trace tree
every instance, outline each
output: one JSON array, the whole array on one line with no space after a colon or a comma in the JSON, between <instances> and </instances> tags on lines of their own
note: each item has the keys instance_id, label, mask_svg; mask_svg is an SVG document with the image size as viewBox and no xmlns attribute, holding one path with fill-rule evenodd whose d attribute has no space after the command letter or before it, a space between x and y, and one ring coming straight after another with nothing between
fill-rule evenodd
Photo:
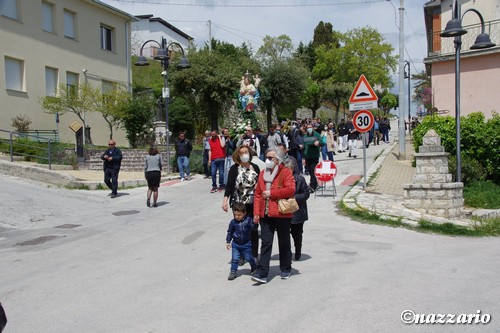
<instances>
[{"instance_id":1,"label":"tree","mask_svg":"<svg viewBox=\"0 0 500 333\"><path fill-rule=\"evenodd\" d=\"M416 74L413 74L411 78L416 81L418 81L414 83L414 90L413 101L419 104L424 104L426 108L432 107L432 95L431 78L426 71L422 71Z\"/></svg>"},{"instance_id":2,"label":"tree","mask_svg":"<svg viewBox=\"0 0 500 333\"><path fill-rule=\"evenodd\" d=\"M355 83L363 73L369 80L372 85L379 85L385 89L391 88L394 84L391 80L391 72L395 72L397 64L397 58L392 56L393 48L389 43L385 42L381 34L373 28L366 27L350 30L345 33L336 33L339 39L339 48L330 48L324 45L320 45L316 50L317 59L316 64L313 70L313 76L317 79L325 79L332 78L334 82L338 82Z\"/></svg>"},{"instance_id":3,"label":"tree","mask_svg":"<svg viewBox=\"0 0 500 333\"><path fill-rule=\"evenodd\" d=\"M384 112L384 114L386 114L393 108L397 106L399 101L397 96L396 95L389 92L385 92L379 101L379 104Z\"/></svg>"},{"instance_id":4,"label":"tree","mask_svg":"<svg viewBox=\"0 0 500 333\"><path fill-rule=\"evenodd\" d=\"M192 66L190 69L171 73L171 81L177 92L179 92L194 101L194 106L205 111L207 118L210 119L210 126L214 129L218 128L219 118L235 99L241 77L246 70L256 73L260 72L258 63L248 58L248 54L244 48L231 48L221 41L220 46L215 47L210 53L208 49L203 49L198 51L194 50L189 52L189 61Z\"/></svg>"},{"instance_id":5,"label":"tree","mask_svg":"<svg viewBox=\"0 0 500 333\"><path fill-rule=\"evenodd\" d=\"M127 103L129 100L130 93L128 92L122 87L115 85L112 89L104 93L103 93L98 89L93 88L91 91L92 97L94 101L95 111L101 114L103 118L108 125L110 133L109 138L112 139L113 137L113 127L119 126L121 121L120 116L120 112L123 103Z\"/></svg>"},{"instance_id":6,"label":"tree","mask_svg":"<svg viewBox=\"0 0 500 333\"><path fill-rule=\"evenodd\" d=\"M334 106L335 112L335 123L338 123L339 119L339 115L341 106L343 106L343 102L347 102L348 101L353 89L353 85L348 83L342 82L335 82L331 79L323 81L323 97L324 101L330 102Z\"/></svg>"},{"instance_id":7,"label":"tree","mask_svg":"<svg viewBox=\"0 0 500 333\"><path fill-rule=\"evenodd\" d=\"M333 32L333 27L332 23L320 21L314 30L313 40L311 44L314 49L322 45L328 47L328 48L333 47L339 47L338 42L336 36Z\"/></svg>"},{"instance_id":8,"label":"tree","mask_svg":"<svg viewBox=\"0 0 500 333\"><path fill-rule=\"evenodd\" d=\"M293 44L291 38L286 35L281 35L277 37L273 37L266 35L263 40L263 45L259 49L256 55L257 59L261 62L262 66L271 66L275 62L290 58L292 56L293 48Z\"/></svg>"},{"instance_id":9,"label":"tree","mask_svg":"<svg viewBox=\"0 0 500 333\"><path fill-rule=\"evenodd\" d=\"M313 119L316 117L316 113L321 105L322 97L322 89L319 83L310 77L306 79L304 92L302 96L302 106L305 106L312 110ZM294 112L293 118L296 119L296 112Z\"/></svg>"},{"instance_id":10,"label":"tree","mask_svg":"<svg viewBox=\"0 0 500 333\"><path fill-rule=\"evenodd\" d=\"M56 96L49 96L41 97L39 101L45 113L54 114L59 113L61 116L69 112L75 114L82 122L85 126L84 114L95 111L95 103L94 98L96 89L87 83L79 84L75 86L73 85L68 85L61 83L58 88Z\"/></svg>"},{"instance_id":11,"label":"tree","mask_svg":"<svg viewBox=\"0 0 500 333\"><path fill-rule=\"evenodd\" d=\"M129 96L127 100L120 103L117 109L117 116L120 120L120 124L126 131L126 136L131 147L135 148L141 145L147 144L151 144L151 132L150 130L153 126L152 122L156 100L151 94L142 93L135 96Z\"/></svg>"},{"instance_id":12,"label":"tree","mask_svg":"<svg viewBox=\"0 0 500 333\"><path fill-rule=\"evenodd\" d=\"M263 69L263 79L261 83L261 99L267 114L267 122L268 128L271 124L271 120L272 108L276 109L278 116L291 117L297 108L301 106L301 98L306 87L305 83L309 73L302 63L293 59L274 61L273 63Z\"/></svg>"}]
</instances>

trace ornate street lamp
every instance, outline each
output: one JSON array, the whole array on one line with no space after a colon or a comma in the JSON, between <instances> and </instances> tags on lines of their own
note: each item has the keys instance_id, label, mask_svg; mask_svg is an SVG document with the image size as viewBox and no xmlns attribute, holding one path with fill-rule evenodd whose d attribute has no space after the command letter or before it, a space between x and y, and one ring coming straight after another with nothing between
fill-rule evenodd
<instances>
[{"instance_id":1,"label":"ornate street lamp","mask_svg":"<svg viewBox=\"0 0 500 333\"><path fill-rule=\"evenodd\" d=\"M171 46L175 46L181 50L182 54L181 60L177 66L178 69L183 69L190 68L191 66L186 58L184 50L180 44L176 42L167 43L166 39L162 37L161 44L154 40L149 40L143 43L140 49L140 54L135 64L137 66L148 66L149 63L143 53L144 46L149 43L156 43L160 48L154 58L156 60L160 60L164 71L160 74L164 77L164 87L162 93L163 99L164 97L166 130L165 134L166 138L166 143L167 173L170 173L170 142L169 119L168 108L170 93L169 95L168 80L168 70L170 57L169 50Z\"/></svg>"},{"instance_id":2,"label":"ornate street lamp","mask_svg":"<svg viewBox=\"0 0 500 333\"><path fill-rule=\"evenodd\" d=\"M489 35L485 33L485 27L484 20L480 12L473 8L468 9L461 15L460 4L459 6L457 0L454 0L452 11L452 19L448 22L444 31L439 35L442 37L454 37L455 53L455 106L456 128L456 181L461 183L461 163L460 140L460 53L462 41L460 37L468 32L462 26L462 20L465 14L469 12L474 12L479 16L481 24L481 33L476 38L474 45L471 46L470 49L481 49L494 47L496 45L491 42Z\"/></svg>"}]
</instances>

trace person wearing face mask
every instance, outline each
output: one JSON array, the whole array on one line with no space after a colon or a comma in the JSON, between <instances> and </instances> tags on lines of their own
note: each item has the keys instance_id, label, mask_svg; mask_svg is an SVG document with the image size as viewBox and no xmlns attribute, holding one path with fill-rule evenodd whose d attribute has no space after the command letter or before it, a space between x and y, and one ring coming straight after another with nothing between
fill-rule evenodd
<instances>
[{"instance_id":1,"label":"person wearing face mask","mask_svg":"<svg viewBox=\"0 0 500 333\"><path fill-rule=\"evenodd\" d=\"M251 279L259 283L267 283L274 235L277 231L279 248L279 256L281 275L281 279L288 279L291 274L291 262L292 258L290 236L291 221L293 213L283 214L279 211L278 200L292 198L295 193L295 182L292 171L283 165L284 155L281 150L276 150L268 149L265 154L266 160L266 169L262 171L259 175L254 195L254 221L261 224L261 254L256 273Z\"/></svg>"},{"instance_id":2,"label":"person wearing face mask","mask_svg":"<svg viewBox=\"0 0 500 333\"><path fill-rule=\"evenodd\" d=\"M226 187L222 204L222 208L226 213L232 205L237 202L245 204L248 217L253 218L254 198L254 192L260 170L258 166L252 162L253 152L248 146L243 145L236 148L232 156L234 163L229 170L226 183ZM259 239L257 227L252 232L251 236L252 248L252 253L254 258L258 258L258 241Z\"/></svg>"},{"instance_id":3,"label":"person wearing face mask","mask_svg":"<svg viewBox=\"0 0 500 333\"><path fill-rule=\"evenodd\" d=\"M320 134L314 131L311 124L308 124L307 127L306 134L304 137L304 156L306 164L306 168L310 176L310 189L311 193L315 191L318 185L317 180L315 174L315 168L319 161L320 154L320 150L323 145Z\"/></svg>"}]
</instances>

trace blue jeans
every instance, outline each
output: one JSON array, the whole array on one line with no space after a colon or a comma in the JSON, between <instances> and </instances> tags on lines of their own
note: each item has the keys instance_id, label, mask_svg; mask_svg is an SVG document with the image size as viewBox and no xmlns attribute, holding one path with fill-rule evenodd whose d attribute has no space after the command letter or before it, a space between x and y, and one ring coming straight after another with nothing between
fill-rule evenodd
<instances>
[{"instance_id":1,"label":"blue jeans","mask_svg":"<svg viewBox=\"0 0 500 333\"><path fill-rule=\"evenodd\" d=\"M231 267L231 271L237 271L239 259L242 257L250 264L252 271L256 267L256 263L253 257L252 252L252 243L250 242L245 243L247 244L240 245L233 241L232 244L232 254Z\"/></svg>"},{"instance_id":2,"label":"blue jeans","mask_svg":"<svg viewBox=\"0 0 500 333\"><path fill-rule=\"evenodd\" d=\"M234 162L231 156L227 157L226 156L224 171L224 180L228 181L227 180L228 178L228 174L229 170L234 163Z\"/></svg>"},{"instance_id":3,"label":"blue jeans","mask_svg":"<svg viewBox=\"0 0 500 333\"><path fill-rule=\"evenodd\" d=\"M216 177L217 173L217 169L219 172L219 187L224 187L224 170L225 160L226 159L222 158L221 159L211 160L211 165L212 187L215 188L217 187L217 179Z\"/></svg>"},{"instance_id":4,"label":"blue jeans","mask_svg":"<svg viewBox=\"0 0 500 333\"><path fill-rule=\"evenodd\" d=\"M296 156L298 166L301 173L305 172L304 171L303 164L303 157L302 152L299 148L297 151L297 158Z\"/></svg>"},{"instance_id":5,"label":"blue jeans","mask_svg":"<svg viewBox=\"0 0 500 333\"><path fill-rule=\"evenodd\" d=\"M190 175L189 158L186 156L178 156L177 158L177 162L181 178L184 178L184 176L186 173L188 177Z\"/></svg>"},{"instance_id":6,"label":"blue jeans","mask_svg":"<svg viewBox=\"0 0 500 333\"><path fill-rule=\"evenodd\" d=\"M322 160L327 160L327 146L325 145L326 146L322 146L321 149Z\"/></svg>"}]
</instances>

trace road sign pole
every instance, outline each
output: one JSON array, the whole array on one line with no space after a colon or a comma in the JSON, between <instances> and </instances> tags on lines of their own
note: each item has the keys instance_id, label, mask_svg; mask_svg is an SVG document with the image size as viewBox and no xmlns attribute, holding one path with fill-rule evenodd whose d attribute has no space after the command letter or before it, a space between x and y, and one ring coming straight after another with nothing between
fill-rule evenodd
<instances>
[{"instance_id":1,"label":"road sign pole","mask_svg":"<svg viewBox=\"0 0 500 333\"><path fill-rule=\"evenodd\" d=\"M364 180L363 189L366 190L367 179L366 160L366 138L367 132L364 132L363 135L362 139L363 149L363 166Z\"/></svg>"}]
</instances>

